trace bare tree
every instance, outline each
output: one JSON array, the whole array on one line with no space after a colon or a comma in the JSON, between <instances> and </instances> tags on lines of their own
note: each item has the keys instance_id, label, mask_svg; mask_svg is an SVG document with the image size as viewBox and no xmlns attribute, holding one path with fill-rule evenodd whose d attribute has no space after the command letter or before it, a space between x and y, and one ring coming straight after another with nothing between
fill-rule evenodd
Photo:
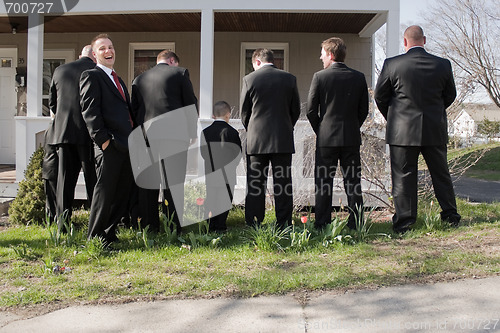
<instances>
[{"instance_id":1,"label":"bare tree","mask_svg":"<svg viewBox=\"0 0 500 333\"><path fill-rule=\"evenodd\" d=\"M428 46L437 53L451 60L455 67L455 75L457 84L466 88L457 90L463 93L456 99L459 104L465 97L463 92L473 92L477 86L483 87L492 101L500 108L500 70L499 66L500 60L500 47L498 41L500 37L500 0L442 0L430 6L426 19L429 23L426 28L428 36L433 36L428 41Z\"/></svg>"}]
</instances>

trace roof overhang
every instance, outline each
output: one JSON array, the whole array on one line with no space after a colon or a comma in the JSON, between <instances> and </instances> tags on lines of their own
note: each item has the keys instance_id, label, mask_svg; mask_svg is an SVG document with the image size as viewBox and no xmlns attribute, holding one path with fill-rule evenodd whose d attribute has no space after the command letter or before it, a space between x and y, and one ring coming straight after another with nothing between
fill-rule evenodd
<instances>
[{"instance_id":1,"label":"roof overhang","mask_svg":"<svg viewBox=\"0 0 500 333\"><path fill-rule=\"evenodd\" d=\"M257 12L219 11L214 13L214 31L219 32L293 32L316 33L342 33L357 34L363 37L369 37L385 23L387 14L379 12ZM110 32L199 32L201 28L201 12L180 12L156 13L116 14L86 15L67 14L62 16L45 16L44 33ZM14 25L18 33L27 33L28 23L27 17L0 17L0 33L10 33Z\"/></svg>"}]
</instances>

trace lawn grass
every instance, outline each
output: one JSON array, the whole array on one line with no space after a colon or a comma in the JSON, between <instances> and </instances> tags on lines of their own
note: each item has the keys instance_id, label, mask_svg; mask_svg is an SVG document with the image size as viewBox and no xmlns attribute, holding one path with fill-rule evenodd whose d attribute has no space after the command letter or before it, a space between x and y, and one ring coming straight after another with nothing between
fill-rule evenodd
<instances>
[{"instance_id":1,"label":"lawn grass","mask_svg":"<svg viewBox=\"0 0 500 333\"><path fill-rule=\"evenodd\" d=\"M211 239L219 239L218 244L192 246L178 242L168 243L162 235L151 235L147 244L139 231L121 228L118 243L113 251L104 250L98 240L86 242L84 229L78 231L72 243L55 246L47 228L40 226L12 226L0 232L0 307L8 307L50 303L97 302L104 300L162 299L174 297L250 297L258 295L279 294L304 290L348 289L452 279L467 277L496 275L500 273L500 256L498 250L500 235L500 203L475 205L459 200L459 210L464 218L460 228L444 226L430 232L422 222L426 214L437 214L437 208L421 203L416 229L402 236L393 235L389 221L379 221L373 224L367 237L361 242L352 231L344 230L336 240L325 242L314 240L317 235L313 232L310 242L302 248L285 247L281 250L263 250L248 239L248 230L244 225L241 208L230 212L229 223L231 229L225 234L210 234ZM70 272L54 274L55 265L72 268ZM302 231L304 227L297 220L296 231ZM194 225L190 230L182 231L196 233L198 228ZM271 221L273 217L269 214L266 221Z\"/></svg>"},{"instance_id":2,"label":"lawn grass","mask_svg":"<svg viewBox=\"0 0 500 333\"><path fill-rule=\"evenodd\" d=\"M487 152L485 154L477 164L468 169L465 175L470 177L488 180L500 181L500 145L496 146Z\"/></svg>"},{"instance_id":3,"label":"lawn grass","mask_svg":"<svg viewBox=\"0 0 500 333\"><path fill-rule=\"evenodd\" d=\"M461 161L467 161L472 156L479 153L483 149L487 150L480 160L476 164L469 167L465 173L465 176L475 178L487 180L500 181L500 143L492 143L485 145L479 145L463 149L456 149L448 151L448 160L456 160L459 166Z\"/></svg>"}]
</instances>

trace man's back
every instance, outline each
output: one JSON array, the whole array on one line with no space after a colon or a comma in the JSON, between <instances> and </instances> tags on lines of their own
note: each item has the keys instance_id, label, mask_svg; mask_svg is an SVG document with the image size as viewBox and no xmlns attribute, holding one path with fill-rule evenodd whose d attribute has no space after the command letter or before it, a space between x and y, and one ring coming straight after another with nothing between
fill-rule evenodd
<instances>
[{"instance_id":1,"label":"man's back","mask_svg":"<svg viewBox=\"0 0 500 333\"><path fill-rule=\"evenodd\" d=\"M328 67L314 74L311 85L308 98L308 106L307 115L318 137L318 146L323 147L346 146L356 146L361 144L360 128L367 116L368 112L368 91L365 77L362 73L352 69L341 63L335 63Z\"/></svg>"},{"instance_id":2,"label":"man's back","mask_svg":"<svg viewBox=\"0 0 500 333\"><path fill-rule=\"evenodd\" d=\"M241 116L243 124L247 131L247 154L284 153L294 153L293 128L300 114L300 105L295 76L272 66L265 66L248 75L243 80L243 93L241 97Z\"/></svg>"},{"instance_id":3,"label":"man's back","mask_svg":"<svg viewBox=\"0 0 500 333\"><path fill-rule=\"evenodd\" d=\"M455 86L450 61L437 57L428 53L421 47L411 48L406 54L387 59L383 70L379 78L375 95L375 99L380 111L388 121L386 138L387 144L416 146L423 145L432 145L445 144L447 140L447 131L446 108L452 103L456 96Z\"/></svg>"},{"instance_id":4,"label":"man's back","mask_svg":"<svg viewBox=\"0 0 500 333\"><path fill-rule=\"evenodd\" d=\"M144 110L139 110L138 121L141 123L147 121L167 112L197 103L187 69L180 67L175 67L160 63L151 69L145 72L136 78L133 83L132 90L133 99L132 104L135 111L139 108L139 104L143 104Z\"/></svg>"},{"instance_id":5,"label":"man's back","mask_svg":"<svg viewBox=\"0 0 500 333\"><path fill-rule=\"evenodd\" d=\"M64 143L82 144L89 142L90 138L86 129L86 126L81 113L79 83L82 72L95 67L95 63L88 57L84 57L73 62L57 67L54 73L49 93L49 107L55 114L55 133L51 143L57 144Z\"/></svg>"}]
</instances>

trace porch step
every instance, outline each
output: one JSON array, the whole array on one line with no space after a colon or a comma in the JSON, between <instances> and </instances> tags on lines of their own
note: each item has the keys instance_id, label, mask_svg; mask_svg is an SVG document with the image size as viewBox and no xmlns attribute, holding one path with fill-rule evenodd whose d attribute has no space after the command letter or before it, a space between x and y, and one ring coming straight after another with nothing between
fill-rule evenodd
<instances>
[{"instance_id":1,"label":"porch step","mask_svg":"<svg viewBox=\"0 0 500 333\"><path fill-rule=\"evenodd\" d=\"M14 182L0 182L0 199L9 198L14 198L17 194L18 188L18 184Z\"/></svg>"}]
</instances>

